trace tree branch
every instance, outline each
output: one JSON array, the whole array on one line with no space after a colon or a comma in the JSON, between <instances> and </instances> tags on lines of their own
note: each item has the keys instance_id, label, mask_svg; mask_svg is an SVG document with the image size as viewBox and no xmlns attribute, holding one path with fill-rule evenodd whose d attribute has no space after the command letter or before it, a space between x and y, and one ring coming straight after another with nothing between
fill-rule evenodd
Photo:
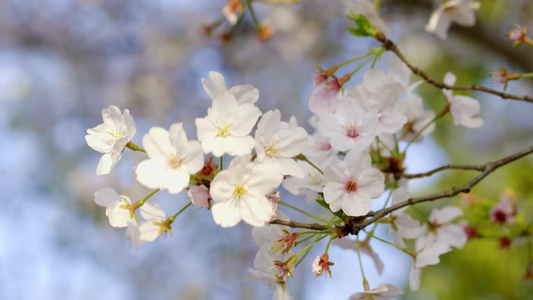
<instances>
[{"instance_id":1,"label":"tree branch","mask_svg":"<svg viewBox=\"0 0 533 300\"><path fill-rule=\"evenodd\" d=\"M270 222L270 224L277 224L286 226L294 228L301 228L320 231L335 231L335 227L329 226L313 223L303 223L291 221L285 221L277 219L275 220Z\"/></svg>"},{"instance_id":2,"label":"tree branch","mask_svg":"<svg viewBox=\"0 0 533 300\"><path fill-rule=\"evenodd\" d=\"M414 174L402 174L400 175L401 177L409 179L425 177L430 176L438 172L451 169L464 170L472 170L483 171L485 167L485 165L457 165L449 164L451 165L446 165L442 166L430 171L422 173Z\"/></svg>"},{"instance_id":3,"label":"tree branch","mask_svg":"<svg viewBox=\"0 0 533 300\"><path fill-rule=\"evenodd\" d=\"M500 97L503 99L508 99L519 100L529 102L533 102L533 98L529 96L520 96L506 93L484 87L479 85L461 86L452 86L439 81L433 79L426 73L420 69L410 64L394 43L382 34L380 36L378 33L377 39L382 43L384 48L391 51L403 62L409 67L413 73L419 76L429 83L433 85L438 88L444 89L455 90L474 90L483 92L495 95Z\"/></svg>"}]
</instances>

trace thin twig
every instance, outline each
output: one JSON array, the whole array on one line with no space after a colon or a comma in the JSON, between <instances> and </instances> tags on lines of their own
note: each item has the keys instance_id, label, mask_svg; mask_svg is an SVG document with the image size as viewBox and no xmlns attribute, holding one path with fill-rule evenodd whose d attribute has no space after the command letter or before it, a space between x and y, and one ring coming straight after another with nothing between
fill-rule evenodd
<instances>
[{"instance_id":1,"label":"thin twig","mask_svg":"<svg viewBox=\"0 0 533 300\"><path fill-rule=\"evenodd\" d=\"M410 179L430 176L438 172L451 169L462 170L473 170L482 171L485 169L485 165L457 165L449 164L451 165L446 165L442 166L430 171L422 173L414 174L402 174L400 175L401 177Z\"/></svg>"},{"instance_id":2,"label":"thin twig","mask_svg":"<svg viewBox=\"0 0 533 300\"><path fill-rule=\"evenodd\" d=\"M335 228L330 226L323 225L314 223L303 223L291 221L285 221L277 219L275 220L270 222L270 224L277 224L286 226L294 228L302 228L320 231L335 231Z\"/></svg>"},{"instance_id":3,"label":"thin twig","mask_svg":"<svg viewBox=\"0 0 533 300\"><path fill-rule=\"evenodd\" d=\"M459 90L474 90L483 92L499 96L503 99L511 99L524 101L529 102L533 102L533 98L529 96L520 96L512 94L505 93L478 85L462 86L452 86L436 80L432 78L425 72L409 63L409 62L394 43L383 35L378 35L376 38L382 43L384 48L391 51L403 62L409 67L413 73L423 78L427 82L437 87L442 89Z\"/></svg>"}]
</instances>

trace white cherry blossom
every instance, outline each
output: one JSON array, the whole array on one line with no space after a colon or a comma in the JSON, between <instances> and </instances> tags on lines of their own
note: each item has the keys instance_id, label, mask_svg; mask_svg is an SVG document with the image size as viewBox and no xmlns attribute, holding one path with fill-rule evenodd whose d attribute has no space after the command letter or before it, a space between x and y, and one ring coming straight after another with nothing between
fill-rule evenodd
<instances>
[{"instance_id":1,"label":"white cherry blossom","mask_svg":"<svg viewBox=\"0 0 533 300\"><path fill-rule=\"evenodd\" d=\"M351 295L348 300L386 300L394 298L405 293L399 288L393 285L389 284L380 284L375 289L367 291L356 293Z\"/></svg>"},{"instance_id":2,"label":"white cherry blossom","mask_svg":"<svg viewBox=\"0 0 533 300\"><path fill-rule=\"evenodd\" d=\"M415 245L416 249L416 256L413 262L409 277L409 282L411 291L415 291L419 289L420 284L421 268L425 267L425 266L438 264L440 261L439 257L443 254L448 252L452 250L448 244L443 242L437 241L430 241L421 239L417 239L417 241Z\"/></svg>"},{"instance_id":3,"label":"white cherry blossom","mask_svg":"<svg viewBox=\"0 0 533 300\"><path fill-rule=\"evenodd\" d=\"M199 141L188 141L186 134L181 123L173 123L168 131L162 128L158 127L151 128L148 134L143 137L143 145L149 158L139 163L136 169L136 177L138 182L149 188L159 188L168 190L172 195L181 192L189 183L190 175L195 173L201 170L204 164L204 159L201 147Z\"/></svg>"},{"instance_id":4,"label":"white cherry blossom","mask_svg":"<svg viewBox=\"0 0 533 300\"><path fill-rule=\"evenodd\" d=\"M234 96L238 104L250 103L253 104L258 100L259 96L259 92L256 88L251 85L240 85L232 87L228 91L224 78L221 74L217 72L212 71L208 73L208 80L202 78L202 84L206 92L211 99L214 100L216 96L220 96L227 92Z\"/></svg>"},{"instance_id":5,"label":"white cherry blossom","mask_svg":"<svg viewBox=\"0 0 533 300\"><path fill-rule=\"evenodd\" d=\"M443 92L450 106L450 112L454 120L454 125L462 125L471 128L475 128L483 126L483 120L478 117L473 117L480 113L480 106L479 102L475 99L471 97L462 95L453 95L451 90L443 89ZM456 77L453 73L449 72L445 75L444 82L445 84L453 86L456 81Z\"/></svg>"},{"instance_id":6,"label":"white cherry blossom","mask_svg":"<svg viewBox=\"0 0 533 300\"><path fill-rule=\"evenodd\" d=\"M304 177L304 172L293 158L303 152L307 143L307 132L302 128L297 126L294 120L291 127L289 123L281 122L281 111L277 110L265 112L256 126L255 136L256 144L255 148L257 155L255 163L263 163L275 166L284 175L288 175L300 178Z\"/></svg>"},{"instance_id":7,"label":"white cherry blossom","mask_svg":"<svg viewBox=\"0 0 533 300\"><path fill-rule=\"evenodd\" d=\"M475 10L480 9L480 2L472 2L469 0L451 0L443 3L433 12L425 28L426 31L434 34L441 39L445 40L447 37L448 30L452 23L456 23L462 26L470 27L475 25Z\"/></svg>"},{"instance_id":8,"label":"white cherry blossom","mask_svg":"<svg viewBox=\"0 0 533 300\"><path fill-rule=\"evenodd\" d=\"M107 108L102 109L102 117L104 123L87 130L88 135L85 136L86 141L89 146L98 152L103 153L96 170L96 175L108 174L113 169L120 159L123 151L127 143L131 141L136 132L136 126L132 117L126 108L122 114L117 106L112 105Z\"/></svg>"},{"instance_id":9,"label":"white cherry blossom","mask_svg":"<svg viewBox=\"0 0 533 300\"><path fill-rule=\"evenodd\" d=\"M249 135L261 114L260 110L251 103L239 104L233 94L228 92L221 94L216 94L213 99L212 107L208 109L207 117L203 118L197 118L195 121L197 129L197 135L205 153L211 153L218 157L227 154L238 156L250 154L252 149L255 145L255 139Z\"/></svg>"},{"instance_id":10,"label":"white cherry blossom","mask_svg":"<svg viewBox=\"0 0 533 300\"><path fill-rule=\"evenodd\" d=\"M141 216L146 220L139 224L140 240L144 242L149 242L153 241L160 235L164 232L170 232L170 225L165 225L166 218L166 214L156 203L152 203L146 202L140 209Z\"/></svg>"},{"instance_id":11,"label":"white cherry blossom","mask_svg":"<svg viewBox=\"0 0 533 300\"><path fill-rule=\"evenodd\" d=\"M346 151L350 149L358 149L362 150L370 146L376 135L379 122L379 115L376 107L368 111L364 111L354 99L350 97L346 97L338 104L334 114L330 113L321 115L318 123L318 127L322 136L330 138L330 142L333 148L340 151Z\"/></svg>"},{"instance_id":12,"label":"white cherry blossom","mask_svg":"<svg viewBox=\"0 0 533 300\"><path fill-rule=\"evenodd\" d=\"M371 200L380 197L384 191L384 175L379 171L371 167L371 156L367 153L355 149L348 152L345 157L344 161L334 159L324 172L324 180L326 184L323 191L325 201L330 205L330 209L335 212L341 209L349 216L361 216L367 214L371 208Z\"/></svg>"},{"instance_id":13,"label":"white cherry blossom","mask_svg":"<svg viewBox=\"0 0 533 300\"><path fill-rule=\"evenodd\" d=\"M409 142L415 135L435 117L435 112L431 109L426 110L423 100L421 97L415 94L409 94L398 103L398 111L407 117L407 122L404 126L402 132L402 139ZM431 134L435 129L435 123L433 123L425 129L415 141L418 142L422 140L422 137Z\"/></svg>"},{"instance_id":14,"label":"white cherry blossom","mask_svg":"<svg viewBox=\"0 0 533 300\"><path fill-rule=\"evenodd\" d=\"M455 248L462 248L468 240L466 233L460 225L451 223L455 219L463 215L462 211L459 207L453 206L447 206L441 209L433 209L429 217L429 226L425 227L423 234L419 239L425 239L424 243L430 243L434 241L441 241Z\"/></svg>"},{"instance_id":15,"label":"white cherry blossom","mask_svg":"<svg viewBox=\"0 0 533 300\"><path fill-rule=\"evenodd\" d=\"M135 221L135 215L130 214L130 210L126 206L132 204L131 200L126 196L120 195L114 190L110 188L105 188L99 190L95 192L94 197L97 204L106 208L106 214L112 227L127 227L129 222L132 220Z\"/></svg>"},{"instance_id":16,"label":"white cherry blossom","mask_svg":"<svg viewBox=\"0 0 533 300\"><path fill-rule=\"evenodd\" d=\"M283 177L276 167L264 164L252 164L250 155L243 156L234 158L227 169L218 173L211 185L210 189L210 193L214 203L212 208L212 212L215 223L224 227L233 227L242 220L253 226L262 226L267 222L269 222L273 214L271 202L265 197L282 183Z\"/></svg>"},{"instance_id":17,"label":"white cherry blossom","mask_svg":"<svg viewBox=\"0 0 533 300\"><path fill-rule=\"evenodd\" d=\"M403 238L412 239L416 238L420 235L422 231L422 227L419 221L412 218L409 214L405 213L406 207L396 210L391 213L392 220L391 223L390 233L393 238L395 244L401 247L405 247L405 243L403 242ZM398 204L407 200L412 196L405 188L398 188L392 192L392 205Z\"/></svg>"}]
</instances>

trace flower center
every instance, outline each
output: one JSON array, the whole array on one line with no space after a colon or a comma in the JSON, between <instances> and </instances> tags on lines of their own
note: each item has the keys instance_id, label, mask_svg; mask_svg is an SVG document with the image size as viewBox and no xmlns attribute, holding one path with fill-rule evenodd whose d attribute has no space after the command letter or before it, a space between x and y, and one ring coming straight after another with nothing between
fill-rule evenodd
<instances>
[{"instance_id":1,"label":"flower center","mask_svg":"<svg viewBox=\"0 0 533 300\"><path fill-rule=\"evenodd\" d=\"M109 138L107 142L109 145L113 144L118 140L123 137L121 133L119 131L115 130L108 130L108 132Z\"/></svg>"},{"instance_id":2,"label":"flower center","mask_svg":"<svg viewBox=\"0 0 533 300\"><path fill-rule=\"evenodd\" d=\"M265 150L265 155L269 157L273 157L278 155L279 151L276 147L278 141L276 141L272 143L264 148Z\"/></svg>"},{"instance_id":3,"label":"flower center","mask_svg":"<svg viewBox=\"0 0 533 300\"><path fill-rule=\"evenodd\" d=\"M168 162L168 165L173 169L179 169L177 168L181 167L182 162L181 159L180 159L174 155L170 155Z\"/></svg>"},{"instance_id":4,"label":"flower center","mask_svg":"<svg viewBox=\"0 0 533 300\"><path fill-rule=\"evenodd\" d=\"M344 127L346 136L350 137L351 138L357 138L359 135L359 131L358 133L357 126L353 123L355 122L349 122L345 123L343 127Z\"/></svg>"},{"instance_id":5,"label":"flower center","mask_svg":"<svg viewBox=\"0 0 533 300\"><path fill-rule=\"evenodd\" d=\"M358 186L356 180L354 179L349 179L345 184L345 191L348 193L352 193L357 191L358 190Z\"/></svg>"},{"instance_id":6,"label":"flower center","mask_svg":"<svg viewBox=\"0 0 533 300\"><path fill-rule=\"evenodd\" d=\"M233 195L236 200L241 200L247 192L247 191L243 186L239 185L238 187L237 185L234 191Z\"/></svg>"},{"instance_id":7,"label":"flower center","mask_svg":"<svg viewBox=\"0 0 533 300\"><path fill-rule=\"evenodd\" d=\"M230 126L226 124L218 127L218 132L217 136L222 137L226 137L230 135Z\"/></svg>"}]
</instances>

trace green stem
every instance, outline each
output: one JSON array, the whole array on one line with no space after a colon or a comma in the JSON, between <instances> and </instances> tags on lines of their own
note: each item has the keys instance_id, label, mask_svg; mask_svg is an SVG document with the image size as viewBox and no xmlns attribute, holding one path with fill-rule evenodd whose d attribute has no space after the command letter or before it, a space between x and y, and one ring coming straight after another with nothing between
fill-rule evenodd
<instances>
[{"instance_id":1,"label":"green stem","mask_svg":"<svg viewBox=\"0 0 533 300\"><path fill-rule=\"evenodd\" d=\"M310 161L305 155L301 154L297 156L296 157L296 158L302 161L306 162L312 166L314 168L320 173L323 175L324 174L322 170Z\"/></svg>"},{"instance_id":2,"label":"green stem","mask_svg":"<svg viewBox=\"0 0 533 300\"><path fill-rule=\"evenodd\" d=\"M521 73L523 74L519 74L519 78L524 78L533 77L533 73Z\"/></svg>"},{"instance_id":3,"label":"green stem","mask_svg":"<svg viewBox=\"0 0 533 300\"><path fill-rule=\"evenodd\" d=\"M368 284L367 280L365 275L363 266L360 251L360 244L359 237L357 237L357 251L358 259L362 276L363 280L363 285L366 287Z\"/></svg>"},{"instance_id":4,"label":"green stem","mask_svg":"<svg viewBox=\"0 0 533 300\"><path fill-rule=\"evenodd\" d=\"M303 253L309 249L315 244L324 238L328 236L328 234L324 234L323 236L319 237L309 244L296 254L294 255L297 257L298 257Z\"/></svg>"},{"instance_id":5,"label":"green stem","mask_svg":"<svg viewBox=\"0 0 533 300\"><path fill-rule=\"evenodd\" d=\"M424 131L433 123L437 121L437 120L445 115L449 110L449 106L447 105L444 109L431 120L412 137L403 151L403 153L407 153L406 152L409 147L422 133Z\"/></svg>"},{"instance_id":6,"label":"green stem","mask_svg":"<svg viewBox=\"0 0 533 300\"><path fill-rule=\"evenodd\" d=\"M363 229L364 232L368 234L373 238L377 239L377 240L389 245L390 245L403 252L412 256L415 255L410 249L404 248L387 241L376 236L371 233L369 233Z\"/></svg>"},{"instance_id":7,"label":"green stem","mask_svg":"<svg viewBox=\"0 0 533 300\"><path fill-rule=\"evenodd\" d=\"M317 221L324 223L328 223L328 221L323 220L304 211L300 209L282 201L280 201L277 203L286 206L295 210L312 218L316 220Z\"/></svg>"},{"instance_id":8,"label":"green stem","mask_svg":"<svg viewBox=\"0 0 533 300\"><path fill-rule=\"evenodd\" d=\"M146 151L142 148L138 146L130 141L130 142L127 143L125 147L126 147L134 151L138 151L146 153Z\"/></svg>"},{"instance_id":9,"label":"green stem","mask_svg":"<svg viewBox=\"0 0 533 300\"><path fill-rule=\"evenodd\" d=\"M155 190L147 196L141 200L139 201L140 205L140 206L144 205L145 202L152 196L159 191L161 190L159 188Z\"/></svg>"},{"instance_id":10,"label":"green stem","mask_svg":"<svg viewBox=\"0 0 533 300\"><path fill-rule=\"evenodd\" d=\"M296 245L298 245L314 237L313 233L312 235L311 235L296 242ZM316 232L315 233L316 235Z\"/></svg>"},{"instance_id":11,"label":"green stem","mask_svg":"<svg viewBox=\"0 0 533 300\"><path fill-rule=\"evenodd\" d=\"M220 170L223 170L223 156L221 156L220 159Z\"/></svg>"},{"instance_id":12,"label":"green stem","mask_svg":"<svg viewBox=\"0 0 533 300\"><path fill-rule=\"evenodd\" d=\"M339 67L339 68L350 63L361 59L374 54L375 53L369 52L365 54L354 58L341 63L336 66Z\"/></svg>"},{"instance_id":13,"label":"green stem","mask_svg":"<svg viewBox=\"0 0 533 300\"><path fill-rule=\"evenodd\" d=\"M325 253L327 254L332 241L334 239L334 235L332 235L329 240L324 253Z\"/></svg>"},{"instance_id":14,"label":"green stem","mask_svg":"<svg viewBox=\"0 0 533 300\"><path fill-rule=\"evenodd\" d=\"M353 75L357 72L364 66L376 57L374 56L372 56L367 59L353 71L349 74L352 75Z\"/></svg>"},{"instance_id":15,"label":"green stem","mask_svg":"<svg viewBox=\"0 0 533 300\"><path fill-rule=\"evenodd\" d=\"M170 222L170 224L174 221L177 216L179 215L186 209L193 204L191 203L193 202L190 202L186 205L179 211L175 214L169 218Z\"/></svg>"},{"instance_id":16,"label":"green stem","mask_svg":"<svg viewBox=\"0 0 533 300\"><path fill-rule=\"evenodd\" d=\"M389 200L391 199L392 193L394 190L394 188L392 188L389 194L383 207L383 209L387 207ZM375 222L370 232L370 233L372 236L378 224L378 222Z\"/></svg>"},{"instance_id":17,"label":"green stem","mask_svg":"<svg viewBox=\"0 0 533 300\"><path fill-rule=\"evenodd\" d=\"M252 2L253 1L249 0L247 2L247 6L249 10L255 25L257 30L260 31L261 29L261 24L256 15L254 9L253 11Z\"/></svg>"}]
</instances>

